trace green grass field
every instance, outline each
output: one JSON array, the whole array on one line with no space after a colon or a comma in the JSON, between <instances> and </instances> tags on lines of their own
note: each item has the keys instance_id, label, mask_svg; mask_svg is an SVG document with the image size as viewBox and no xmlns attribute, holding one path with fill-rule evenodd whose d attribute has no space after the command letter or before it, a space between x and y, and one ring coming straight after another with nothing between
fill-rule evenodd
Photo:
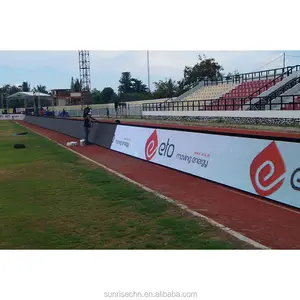
<instances>
[{"instance_id":1,"label":"green grass field","mask_svg":"<svg viewBox=\"0 0 300 300\"><path fill-rule=\"evenodd\" d=\"M8 121L0 121L0 249L7 249L242 249L248 246L231 238L213 227L186 213L179 208L162 200L86 161L69 151L31 132L25 136L11 136L15 133L27 131L22 126ZM26 143L27 149L13 149L15 143Z\"/></svg>"}]
</instances>

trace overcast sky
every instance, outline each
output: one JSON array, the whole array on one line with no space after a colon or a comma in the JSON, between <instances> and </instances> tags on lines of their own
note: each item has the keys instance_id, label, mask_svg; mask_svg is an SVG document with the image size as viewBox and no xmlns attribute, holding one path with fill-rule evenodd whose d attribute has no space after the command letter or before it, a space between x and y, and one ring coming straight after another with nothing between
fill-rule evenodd
<instances>
[{"instance_id":1,"label":"overcast sky","mask_svg":"<svg viewBox=\"0 0 300 300\"><path fill-rule=\"evenodd\" d=\"M71 77L79 78L78 55L78 51L0 51L0 86L4 84L18 84L24 81L28 81L32 87L39 84L46 85L47 89L62 88L69 88ZM117 89L119 79L122 71L127 71L131 72L132 76L142 80L147 85L147 58L146 51L91 51L91 82L92 88L102 89L109 86L115 89ZM203 54L203 51L150 51L150 74L151 84L155 81L170 77L175 80L181 79L183 75L183 70L186 65L193 66L198 61L198 54ZM213 57L224 67L226 73L238 69L240 73L255 71L281 55L284 51L205 51L206 58ZM291 65L300 64L300 51L286 51L286 65ZM282 67L284 61L281 57L262 69L268 69Z\"/></svg>"}]
</instances>

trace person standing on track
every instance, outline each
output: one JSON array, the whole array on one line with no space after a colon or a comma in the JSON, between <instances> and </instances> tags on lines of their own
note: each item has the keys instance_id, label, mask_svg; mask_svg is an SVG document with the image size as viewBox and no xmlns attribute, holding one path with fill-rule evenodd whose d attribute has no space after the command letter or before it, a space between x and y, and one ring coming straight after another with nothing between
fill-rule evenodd
<instances>
[{"instance_id":1,"label":"person standing on track","mask_svg":"<svg viewBox=\"0 0 300 300\"><path fill-rule=\"evenodd\" d=\"M118 108L118 103L116 100L114 104L115 108L116 118L118 116L118 112L119 106Z\"/></svg>"},{"instance_id":2,"label":"person standing on track","mask_svg":"<svg viewBox=\"0 0 300 300\"><path fill-rule=\"evenodd\" d=\"M84 110L83 114L84 124L85 140L85 145L90 145L89 139L89 135L91 126L91 124L93 121L97 121L91 116L91 109L88 107L87 106Z\"/></svg>"}]
</instances>

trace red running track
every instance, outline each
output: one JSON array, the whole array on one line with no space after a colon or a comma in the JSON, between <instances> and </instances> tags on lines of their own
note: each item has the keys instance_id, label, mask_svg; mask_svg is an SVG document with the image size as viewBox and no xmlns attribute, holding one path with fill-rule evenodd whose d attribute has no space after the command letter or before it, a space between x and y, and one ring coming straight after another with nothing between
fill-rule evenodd
<instances>
[{"instance_id":1,"label":"red running track","mask_svg":"<svg viewBox=\"0 0 300 300\"><path fill-rule=\"evenodd\" d=\"M198 178L127 156L95 145L85 147L72 147L72 149L106 166L151 189L185 204L190 208L264 245L273 249L300 249L300 212L291 208L288 208L272 202L265 201L245 193L241 192ZM70 141L70 137L57 132L41 128L35 125L29 124L22 121L21 124L63 145Z\"/></svg>"}]
</instances>

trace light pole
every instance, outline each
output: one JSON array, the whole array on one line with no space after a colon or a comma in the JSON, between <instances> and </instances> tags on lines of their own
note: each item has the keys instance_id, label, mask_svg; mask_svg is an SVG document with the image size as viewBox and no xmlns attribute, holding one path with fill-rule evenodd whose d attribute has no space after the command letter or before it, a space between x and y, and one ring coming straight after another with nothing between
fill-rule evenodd
<instances>
[{"instance_id":1,"label":"light pole","mask_svg":"<svg viewBox=\"0 0 300 300\"><path fill-rule=\"evenodd\" d=\"M150 83L150 76L149 61L149 50L147 50L147 66L148 80L148 86L149 92L151 92Z\"/></svg>"}]
</instances>

